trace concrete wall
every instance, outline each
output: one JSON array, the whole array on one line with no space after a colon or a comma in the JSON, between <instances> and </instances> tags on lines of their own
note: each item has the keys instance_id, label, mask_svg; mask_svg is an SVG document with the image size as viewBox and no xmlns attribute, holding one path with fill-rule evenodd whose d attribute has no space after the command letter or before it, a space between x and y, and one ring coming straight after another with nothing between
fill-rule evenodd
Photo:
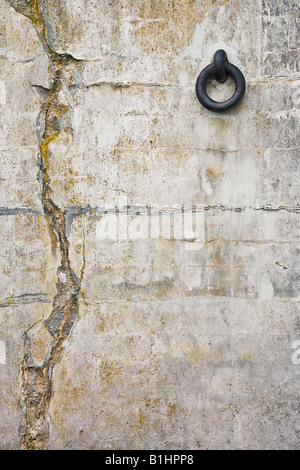
<instances>
[{"instance_id":1,"label":"concrete wall","mask_svg":"<svg viewBox=\"0 0 300 470\"><path fill-rule=\"evenodd\" d=\"M299 106L300 102L299 47L299 0L0 0L0 136L1 158L0 193L1 274L0 307L0 448L7 449L299 449L299 381L300 375L299 286ZM226 50L229 60L243 71L247 82L246 96L236 108L221 115L202 108L195 95L195 80L219 47ZM234 90L230 81L223 84L211 83L210 94L221 101ZM178 221L184 208L184 230L178 233ZM161 231L150 232L151 223Z\"/></svg>"}]
</instances>

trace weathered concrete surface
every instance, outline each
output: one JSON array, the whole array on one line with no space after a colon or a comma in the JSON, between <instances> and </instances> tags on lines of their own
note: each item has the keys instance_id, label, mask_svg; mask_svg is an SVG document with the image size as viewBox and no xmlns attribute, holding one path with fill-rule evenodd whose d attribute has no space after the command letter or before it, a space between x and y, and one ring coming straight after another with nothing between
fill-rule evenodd
<instances>
[{"instance_id":1,"label":"weathered concrete surface","mask_svg":"<svg viewBox=\"0 0 300 470\"><path fill-rule=\"evenodd\" d=\"M300 428L299 405L300 348L299 313L300 288L299 277L299 114L300 94L299 53L299 1L283 0L185 0L181 2L145 0L100 1L86 0L0 0L0 152L1 158L0 197L1 264L0 331L0 449L299 449ZM203 109L193 91L198 74L220 46L226 49L229 59L244 72L247 82L247 95L237 108L220 116ZM169 236L117 239L99 237L106 210L117 207L119 218L130 205L130 222L156 218L158 209L171 220L162 216L162 230L175 223L175 206L195 206L203 225L200 237L176 236L172 229ZM219 100L229 95L233 84L211 85L210 93Z\"/></svg>"}]
</instances>

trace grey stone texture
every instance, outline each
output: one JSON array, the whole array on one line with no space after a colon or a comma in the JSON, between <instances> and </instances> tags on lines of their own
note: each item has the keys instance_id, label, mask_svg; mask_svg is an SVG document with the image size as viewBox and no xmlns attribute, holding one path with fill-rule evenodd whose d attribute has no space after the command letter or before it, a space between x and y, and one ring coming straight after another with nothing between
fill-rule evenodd
<instances>
[{"instance_id":1,"label":"grey stone texture","mask_svg":"<svg viewBox=\"0 0 300 470\"><path fill-rule=\"evenodd\" d=\"M179 449L253 449L299 449L300 435L299 399L300 359L300 253L299 155L300 79L300 3L295 0L119 0L0 0L0 270L0 449ZM226 50L229 60L243 71L247 84L246 96L237 107L221 115L202 108L195 95L196 78L220 47ZM176 237L172 227L168 236L114 239L98 236L106 211L116 215L118 224L129 206L129 222L152 220L160 214L162 231L175 223L175 211L184 206L194 207L202 223L200 237ZM229 80L223 86L212 80L209 92L214 99L223 100L234 90Z\"/></svg>"}]
</instances>

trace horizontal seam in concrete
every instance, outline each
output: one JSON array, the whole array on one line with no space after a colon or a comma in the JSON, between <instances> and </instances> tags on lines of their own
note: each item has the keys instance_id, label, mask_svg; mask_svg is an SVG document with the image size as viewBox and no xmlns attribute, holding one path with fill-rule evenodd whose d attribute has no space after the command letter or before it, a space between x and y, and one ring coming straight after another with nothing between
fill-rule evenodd
<instances>
[{"instance_id":1,"label":"horizontal seam in concrete","mask_svg":"<svg viewBox=\"0 0 300 470\"><path fill-rule=\"evenodd\" d=\"M53 300L49 298L48 294L38 293L37 294L33 293L27 293L29 294L24 294L17 296L12 296L3 300L4 301L0 301L0 308L15 307L26 304L37 303L48 303L52 304Z\"/></svg>"}]
</instances>

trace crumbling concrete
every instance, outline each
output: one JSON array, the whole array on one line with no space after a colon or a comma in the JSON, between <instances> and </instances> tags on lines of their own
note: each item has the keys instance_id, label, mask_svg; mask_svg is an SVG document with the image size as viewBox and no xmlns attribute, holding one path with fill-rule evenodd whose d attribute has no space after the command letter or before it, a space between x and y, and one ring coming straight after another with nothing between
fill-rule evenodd
<instances>
[{"instance_id":1,"label":"crumbling concrete","mask_svg":"<svg viewBox=\"0 0 300 470\"><path fill-rule=\"evenodd\" d=\"M0 182L1 283L0 310L0 449L299 449L299 286L299 46L299 2L281 0L185 0L181 1L123 0L119 2L83 0L0 0L0 149L2 172ZM225 49L230 61L240 68L247 80L247 94L237 108L219 115L202 108L194 93L197 76L219 47ZM234 87L229 80L222 86L213 81L209 91L216 100L225 99Z\"/></svg>"}]
</instances>

